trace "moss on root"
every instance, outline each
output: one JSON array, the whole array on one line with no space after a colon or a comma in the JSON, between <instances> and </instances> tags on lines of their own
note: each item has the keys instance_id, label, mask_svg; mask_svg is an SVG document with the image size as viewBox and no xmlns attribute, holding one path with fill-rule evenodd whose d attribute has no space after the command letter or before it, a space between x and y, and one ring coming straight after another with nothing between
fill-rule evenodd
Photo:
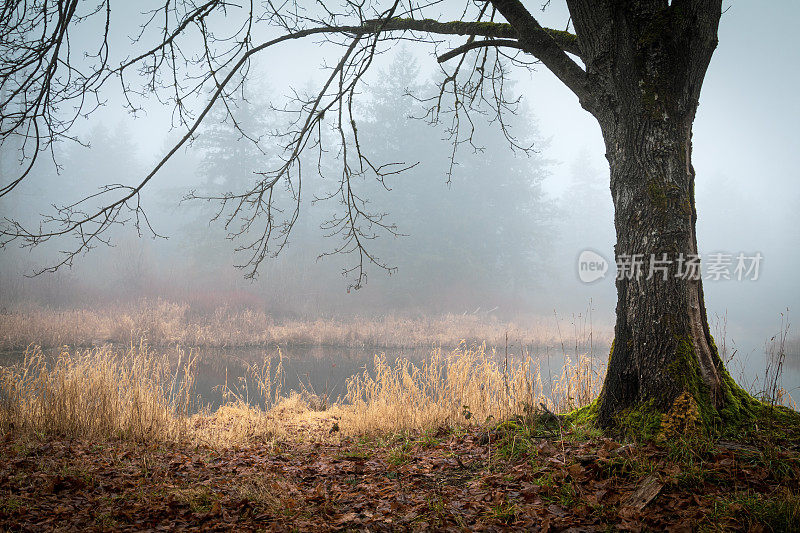
<instances>
[{"instance_id":1,"label":"moss on root","mask_svg":"<svg viewBox=\"0 0 800 533\"><path fill-rule=\"evenodd\" d=\"M660 427L656 438L660 440L670 440L684 436L690 436L697 435L702 432L702 423L698 405L694 398L687 392L683 392L673 403L670 409L662 418Z\"/></svg>"},{"instance_id":2,"label":"moss on root","mask_svg":"<svg viewBox=\"0 0 800 533\"><path fill-rule=\"evenodd\" d=\"M566 420L567 422L576 426L592 426L596 425L599 409L599 399L594 399L590 404L572 411L566 415Z\"/></svg>"},{"instance_id":3,"label":"moss on root","mask_svg":"<svg viewBox=\"0 0 800 533\"><path fill-rule=\"evenodd\" d=\"M666 370L682 391L672 402L666 405L658 405L654 398L618 412L614 427L630 439L668 441L675 438L704 439L724 438L739 440L762 440L800 442L800 413L785 407L771 405L753 397L736 383L725 368L720 368L720 385L714 396L703 380L693 341L685 338L676 338L675 357ZM576 426L597 426L601 397L589 405L568 414L566 419ZM710 348L718 359L717 349L712 338Z\"/></svg>"},{"instance_id":4,"label":"moss on root","mask_svg":"<svg viewBox=\"0 0 800 533\"><path fill-rule=\"evenodd\" d=\"M652 440L656 438L661 427L663 414L655 407L655 403L652 399L637 406L625 410L619 415L618 422L619 429L628 437L637 439Z\"/></svg>"},{"instance_id":5,"label":"moss on root","mask_svg":"<svg viewBox=\"0 0 800 533\"><path fill-rule=\"evenodd\" d=\"M632 440L667 442L677 439L694 441L712 439L728 439L738 441L760 441L800 443L800 413L782 406L774 406L754 398L737 386L732 394L737 404L729 404L710 415L703 418L700 403L692 396L685 392L677 398L666 413L659 409L652 400L624 410L617 415L615 427L611 431ZM587 406L567 413L566 421L576 428L598 428L599 398ZM714 422L708 423L709 417Z\"/></svg>"}]
</instances>

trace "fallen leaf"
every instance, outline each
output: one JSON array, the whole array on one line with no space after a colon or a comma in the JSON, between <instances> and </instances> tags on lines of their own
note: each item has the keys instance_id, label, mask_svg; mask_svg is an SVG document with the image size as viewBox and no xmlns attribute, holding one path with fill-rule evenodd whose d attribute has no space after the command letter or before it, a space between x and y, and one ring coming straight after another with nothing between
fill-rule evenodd
<instances>
[{"instance_id":1,"label":"fallen leaf","mask_svg":"<svg viewBox=\"0 0 800 533\"><path fill-rule=\"evenodd\" d=\"M640 512L646 506L655 498L664 486L655 475L649 475L641 482L637 488L624 502L623 506Z\"/></svg>"}]
</instances>

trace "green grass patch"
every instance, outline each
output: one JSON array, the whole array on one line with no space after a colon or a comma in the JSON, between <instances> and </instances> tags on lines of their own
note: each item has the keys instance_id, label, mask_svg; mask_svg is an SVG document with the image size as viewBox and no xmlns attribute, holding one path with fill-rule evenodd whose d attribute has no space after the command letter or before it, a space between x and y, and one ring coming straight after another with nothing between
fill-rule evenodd
<instances>
[{"instance_id":1,"label":"green grass patch","mask_svg":"<svg viewBox=\"0 0 800 533\"><path fill-rule=\"evenodd\" d=\"M740 524L743 529L749 529L756 525L761 525L774 532L800 532L800 494L795 493L788 490L783 490L779 492L769 496L748 492L735 493L716 502L714 513L709 518L713 524L723 524L727 522L734 522Z\"/></svg>"}]
</instances>

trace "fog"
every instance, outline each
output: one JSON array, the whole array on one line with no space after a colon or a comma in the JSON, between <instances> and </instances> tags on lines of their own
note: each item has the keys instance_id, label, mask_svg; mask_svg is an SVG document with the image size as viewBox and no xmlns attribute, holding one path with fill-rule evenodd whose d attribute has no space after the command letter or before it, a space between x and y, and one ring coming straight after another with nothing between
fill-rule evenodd
<instances>
[{"instance_id":1,"label":"fog","mask_svg":"<svg viewBox=\"0 0 800 533\"><path fill-rule=\"evenodd\" d=\"M214 111L190 147L180 150L143 192L143 204L157 236L130 223L109 232L110 243L77 257L72 267L29 278L35 270L51 265L71 243L67 237L30 249L7 247L0 254L0 305L6 308L32 304L60 307L83 307L148 298L183 301L208 310L222 304L263 309L273 315L308 318L336 316L478 314L508 320L531 315L553 318L553 324L591 311L594 328L609 331L613 326L616 301L613 263L604 278L587 284L578 276L578 255L587 249L613 261L614 227L605 149L595 121L543 66L533 73L513 69L509 91L522 97L521 106L507 121L522 145L533 145L534 151L512 150L497 124L476 124L475 147L462 146L449 178L451 145L443 126L427 125L421 103L406 93L435 95L438 71L429 46L407 43L377 57L360 96L361 144L374 160L411 168L384 179L360 180L355 186L371 212L382 214L390 230L372 227L366 247L379 264L367 264L367 283L353 289L357 253L326 255L349 245L330 223L343 215L335 183L335 148L319 161L308 154L299 217L279 257L266 259L252 281L236 265L246 261L246 252L235 252L248 238L226 239L240 222L224 227L227 210L215 221L218 203L183 199L192 192L211 196L241 189L276 162L280 151L266 139L259 150ZM719 253L763 257L757 279L707 279L704 284L710 320L743 355L762 352L764 343L779 331L782 312L791 321L800 301L800 283L797 278L800 184L798 173L800 108L795 93L800 52L792 37L800 6L787 2L732 2L723 17L719 45L706 78L694 130L693 159L697 174L698 238L701 256ZM78 142L55 146L55 159L41 158L29 179L0 202L1 215L34 225L58 203L76 201L110 183L134 183L151 169L182 133L170 128L171 110L151 99L135 118L121 110L121 96L110 89L105 107L77 125ZM278 106L291 87L313 87L320 79L318 46L311 42L292 44L255 63L234 116L253 134L283 127L283 117L269 105ZM17 169L14 148L5 144L2 155L3 183ZM564 27L566 15L555 7L542 14L542 24Z\"/></svg>"}]
</instances>

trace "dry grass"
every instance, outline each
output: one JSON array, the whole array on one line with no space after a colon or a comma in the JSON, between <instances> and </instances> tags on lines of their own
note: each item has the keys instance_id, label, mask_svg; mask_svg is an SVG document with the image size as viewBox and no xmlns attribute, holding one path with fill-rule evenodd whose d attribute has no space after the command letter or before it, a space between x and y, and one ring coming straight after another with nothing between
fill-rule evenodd
<instances>
[{"instance_id":1,"label":"dry grass","mask_svg":"<svg viewBox=\"0 0 800 533\"><path fill-rule=\"evenodd\" d=\"M102 309L61 310L37 307L19 308L0 314L0 350L22 349L32 343L48 347L101 345L105 343L132 343L145 339L151 345L162 346L175 345L213 347L296 345L312 346L373 347L381 348L446 346L455 347L462 343L486 342L490 346L503 346L507 333L509 341L518 345L556 346L561 340L554 332L552 317L529 316L516 322L502 322L490 316L464 315L446 315L430 318L414 318L391 316L341 319L331 318L311 320L277 320L264 311L250 309L238 310L223 306L210 313L197 314L188 305L161 300L142 300L137 303ZM596 344L610 344L610 330L605 333L593 332Z\"/></svg>"},{"instance_id":2,"label":"dry grass","mask_svg":"<svg viewBox=\"0 0 800 533\"><path fill-rule=\"evenodd\" d=\"M586 359L566 366L550 397L544 397L539 369L532 358L505 361L482 346L458 349L446 354L437 348L424 363L416 364L404 359L388 366L385 356L376 357L373 369L348 380L346 402L329 407L306 391L282 395L282 364L270 369L269 363L248 369L258 385L257 395L266 408L255 407L228 389L227 403L212 413L205 409L193 415L196 356L179 351L171 354L158 354L141 342L120 353L107 346L88 350L63 351L50 361L39 348L29 348L22 363L9 368L0 368L0 430L39 435L57 435L97 439L122 438L146 441L187 441L224 446L256 441L271 442L278 439L329 440L344 434L358 434L479 423L525 413L543 403L553 410L562 410L586 404L599 391L600 373L590 370Z\"/></svg>"},{"instance_id":3,"label":"dry grass","mask_svg":"<svg viewBox=\"0 0 800 533\"><path fill-rule=\"evenodd\" d=\"M346 401L349 406L343 417L343 427L356 433L435 428L439 426L479 423L529 414L544 405L552 411L563 412L588 404L599 394L602 376L587 357L581 356L574 362L567 360L549 395L545 395L538 361L530 357L505 359L479 345L459 348L446 355L440 349L434 350L429 359L418 365L404 358L389 366L384 355L376 356L372 370L348 380Z\"/></svg>"},{"instance_id":4,"label":"dry grass","mask_svg":"<svg viewBox=\"0 0 800 533\"><path fill-rule=\"evenodd\" d=\"M212 413L201 407L194 393L197 356L176 348L172 353L159 354L141 342L120 352L108 346L72 351L62 350L57 356L48 358L39 347L28 348L22 362L10 367L0 367L0 432L14 431L30 435L55 435L98 440L119 438L147 442L175 442L188 441L213 445L232 445L255 440L270 440L274 437L285 437L299 424L316 416L301 395L293 393L286 397L280 396L281 364L271 373L268 363L250 369L259 385L259 399L267 405L267 410L252 406L228 390L227 403Z\"/></svg>"},{"instance_id":5,"label":"dry grass","mask_svg":"<svg viewBox=\"0 0 800 533\"><path fill-rule=\"evenodd\" d=\"M187 432L186 418L192 406L195 356L178 350L178 362L173 371L167 357L154 354L145 344L132 345L124 352L120 353L105 347L73 352L63 351L53 359L48 359L38 347L27 349L21 364L8 368L0 367L0 429L12 429L35 434L52 434L95 439L100 438L119 437L137 440L174 440L183 438Z\"/></svg>"}]
</instances>

